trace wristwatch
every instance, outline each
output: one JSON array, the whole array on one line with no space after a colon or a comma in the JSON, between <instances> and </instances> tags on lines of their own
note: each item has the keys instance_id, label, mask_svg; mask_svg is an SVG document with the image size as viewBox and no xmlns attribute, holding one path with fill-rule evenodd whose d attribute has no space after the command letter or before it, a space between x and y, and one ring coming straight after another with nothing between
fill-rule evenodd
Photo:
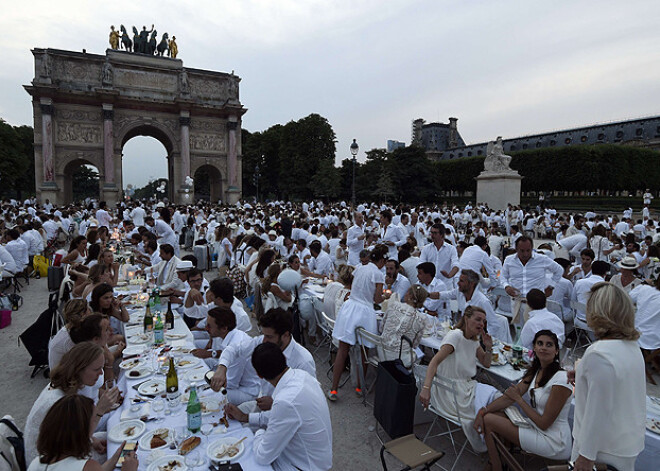
<instances>
[{"instance_id":1,"label":"wristwatch","mask_svg":"<svg viewBox=\"0 0 660 471\"><path fill-rule=\"evenodd\" d=\"M217 358L218 354L219 353L215 350L212 350L211 353L212 358Z\"/></svg>"}]
</instances>

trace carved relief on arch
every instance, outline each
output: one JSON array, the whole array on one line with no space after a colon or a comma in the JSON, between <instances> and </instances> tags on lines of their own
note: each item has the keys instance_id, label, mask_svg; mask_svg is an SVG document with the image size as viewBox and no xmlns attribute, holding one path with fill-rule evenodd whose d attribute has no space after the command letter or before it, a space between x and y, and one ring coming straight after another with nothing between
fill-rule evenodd
<instances>
[{"instance_id":1,"label":"carved relief on arch","mask_svg":"<svg viewBox=\"0 0 660 471\"><path fill-rule=\"evenodd\" d=\"M96 167L100 176L103 176L103 153L101 149L100 151L78 152L79 151L67 151L57 154L55 161L55 173L58 175L63 175L68 170L73 170L67 168L70 164L79 161L85 161L79 163L83 164L87 163Z\"/></svg>"},{"instance_id":2,"label":"carved relief on arch","mask_svg":"<svg viewBox=\"0 0 660 471\"><path fill-rule=\"evenodd\" d=\"M56 123L56 141L61 143L84 144L100 144L102 141L102 128L100 124L62 122L58 120Z\"/></svg>"}]
</instances>

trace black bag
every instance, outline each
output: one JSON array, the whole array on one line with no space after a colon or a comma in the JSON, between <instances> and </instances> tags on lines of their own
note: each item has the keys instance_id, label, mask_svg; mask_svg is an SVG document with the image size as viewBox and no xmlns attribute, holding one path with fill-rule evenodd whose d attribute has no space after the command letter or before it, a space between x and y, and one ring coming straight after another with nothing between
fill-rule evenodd
<instances>
[{"instance_id":1,"label":"black bag","mask_svg":"<svg viewBox=\"0 0 660 471\"><path fill-rule=\"evenodd\" d=\"M36 321L21 334L20 333L19 339L28 351L31 357L29 366L35 366L31 377L34 377L40 368L48 368L48 346L50 338L57 333L56 328L57 323L53 322L53 318L57 315L58 300L59 292L50 293L49 300L49 305L48 309L41 313Z\"/></svg>"},{"instance_id":2,"label":"black bag","mask_svg":"<svg viewBox=\"0 0 660 471\"><path fill-rule=\"evenodd\" d=\"M0 419L0 424L5 426L6 430L0 428L0 458L6 461L12 471L26 471L25 454L25 450L23 434L18 428L12 420L11 416L6 416Z\"/></svg>"},{"instance_id":3,"label":"black bag","mask_svg":"<svg viewBox=\"0 0 660 471\"><path fill-rule=\"evenodd\" d=\"M64 268L61 266L48 266L48 290L52 292L53 291L59 291L60 286L64 278Z\"/></svg>"},{"instance_id":4,"label":"black bag","mask_svg":"<svg viewBox=\"0 0 660 471\"><path fill-rule=\"evenodd\" d=\"M389 436L393 439L413 433L415 402L417 394L417 387L414 374L405 367L401 359L401 347L398 358L392 361L383 361L378 364L377 377L375 387L374 416ZM405 339L409 343L412 350L412 342L403 335L400 347Z\"/></svg>"}]
</instances>

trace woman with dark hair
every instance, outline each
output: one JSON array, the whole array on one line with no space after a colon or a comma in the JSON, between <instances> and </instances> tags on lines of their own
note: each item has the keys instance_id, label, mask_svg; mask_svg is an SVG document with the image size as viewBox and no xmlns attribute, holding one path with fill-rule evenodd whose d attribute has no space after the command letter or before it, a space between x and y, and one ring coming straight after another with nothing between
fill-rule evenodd
<instances>
[{"instance_id":1,"label":"woman with dark hair","mask_svg":"<svg viewBox=\"0 0 660 471\"><path fill-rule=\"evenodd\" d=\"M101 247L98 243L93 243L88 247L87 252L87 257L83 264L87 265L90 269L98 263L98 259L101 252Z\"/></svg>"},{"instance_id":2,"label":"woman with dark hair","mask_svg":"<svg viewBox=\"0 0 660 471\"><path fill-rule=\"evenodd\" d=\"M62 263L73 265L82 264L85 260L87 253L87 240L85 236L77 236L71 241L68 253L62 260Z\"/></svg>"},{"instance_id":3,"label":"woman with dark hair","mask_svg":"<svg viewBox=\"0 0 660 471\"><path fill-rule=\"evenodd\" d=\"M258 258L246 267L246 276L247 282L253 292L257 283L258 283L261 278L264 278L267 268L272 264L275 259L275 251L269 248L264 247L264 251L260 251Z\"/></svg>"},{"instance_id":4,"label":"woman with dark hair","mask_svg":"<svg viewBox=\"0 0 660 471\"><path fill-rule=\"evenodd\" d=\"M482 308L475 306L467 306L461 319L454 329L448 332L443 339L440 348L428 365L427 371L419 397L421 403L426 409L430 404L445 416L457 418L460 413L463 430L475 451L485 451L481 439L472 426L472 419L475 415L475 401L487 403L496 392L494 387L477 382L473 379L477 372L477 362L489 369L492 358L492 337L485 331L486 321L486 313ZM435 386L432 379L436 376L452 381L456 390L456 398ZM481 347L481 341L485 348Z\"/></svg>"},{"instance_id":5,"label":"woman with dark hair","mask_svg":"<svg viewBox=\"0 0 660 471\"><path fill-rule=\"evenodd\" d=\"M38 454L29 464L28 471L109 471L113 470L121 454L125 442L119 447L112 457L103 464L90 458L92 447L91 437L94 430L91 425L94 419L95 407L92 400L83 396L74 394L62 397L54 403L43 418L36 443ZM133 451L124 457L124 461L121 467L122 471L136 471L139 463Z\"/></svg>"},{"instance_id":6,"label":"woman with dark hair","mask_svg":"<svg viewBox=\"0 0 660 471\"><path fill-rule=\"evenodd\" d=\"M339 345L333 369L333 379L331 388L328 394L328 399L335 402L338 398L337 391L342 373L344 370L350 347L356 344L355 330L359 326L374 334L378 333L376 316L373 303L380 304L383 300L383 293L384 275L381 271L385 264L389 249L385 244L378 244L371 252L369 264L358 266L353 273L353 281L350 295L337 314L335 326L333 330L333 338L339 341ZM358 396L362 395L361 385L357 383L356 392ZM367 347L373 347L372 343L364 341Z\"/></svg>"},{"instance_id":7,"label":"woman with dark hair","mask_svg":"<svg viewBox=\"0 0 660 471\"><path fill-rule=\"evenodd\" d=\"M106 247L110 240L110 236L108 227L104 226L102 226L98 228L98 233L99 243L102 247Z\"/></svg>"},{"instance_id":8,"label":"woman with dark hair","mask_svg":"<svg viewBox=\"0 0 660 471\"><path fill-rule=\"evenodd\" d=\"M94 312L98 312L104 314L109 317L113 317L122 322L128 322L129 318L129 314L125 307L120 300L114 297L113 288L109 283L101 283L92 290L90 306Z\"/></svg>"},{"instance_id":9,"label":"woman with dark hair","mask_svg":"<svg viewBox=\"0 0 660 471\"><path fill-rule=\"evenodd\" d=\"M24 438L26 463L31 463L37 455L36 444L42 422L48 411L57 400L66 395L80 394L86 386L93 387L100 381L102 386L104 361L103 348L91 342L83 342L75 346L63 356L60 362L50 375L50 382L43 390L33 405L26 422ZM119 397L119 392L117 388L112 388L101 395L95 407L95 412L91 419L91 425L94 430L102 416L109 412ZM56 439L59 433L53 432ZM85 439L89 441L89 436Z\"/></svg>"},{"instance_id":10,"label":"woman with dark hair","mask_svg":"<svg viewBox=\"0 0 660 471\"><path fill-rule=\"evenodd\" d=\"M571 431L568 421L572 388L568 383L566 372L561 368L559 360L559 342L557 336L549 330L541 330L535 334L533 342L534 360L518 384L507 389L503 395L484 408L480 409L475 420L474 427L477 432L484 433L492 471L500 471L502 467L491 433L495 433L502 438L522 448L524 451L555 460L565 460L569 458L572 444ZM528 419L529 427L520 427L512 423L503 411L512 404L518 404Z\"/></svg>"}]
</instances>

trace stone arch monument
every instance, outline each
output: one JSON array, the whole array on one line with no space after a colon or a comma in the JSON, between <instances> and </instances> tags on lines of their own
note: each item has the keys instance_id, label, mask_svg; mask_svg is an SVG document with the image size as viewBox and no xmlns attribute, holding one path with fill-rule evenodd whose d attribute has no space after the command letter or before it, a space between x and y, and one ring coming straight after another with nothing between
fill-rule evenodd
<instances>
[{"instance_id":1,"label":"stone arch monument","mask_svg":"<svg viewBox=\"0 0 660 471\"><path fill-rule=\"evenodd\" d=\"M35 75L31 84L24 87L32 97L34 120L34 140L37 198L42 202L47 198L58 205L72 201L72 173L79 165L90 164L97 167L100 178L100 198L114 205L122 196L122 148L129 139L140 135L153 137L162 143L167 151L170 200L179 203L192 202L193 189L186 184L186 177L191 176L199 169L208 172L212 197L233 205L241 196L241 119L246 110L239 101L239 77L232 74L183 67L182 60L134 54L108 49L104 55L49 49L34 49Z\"/></svg>"}]
</instances>

